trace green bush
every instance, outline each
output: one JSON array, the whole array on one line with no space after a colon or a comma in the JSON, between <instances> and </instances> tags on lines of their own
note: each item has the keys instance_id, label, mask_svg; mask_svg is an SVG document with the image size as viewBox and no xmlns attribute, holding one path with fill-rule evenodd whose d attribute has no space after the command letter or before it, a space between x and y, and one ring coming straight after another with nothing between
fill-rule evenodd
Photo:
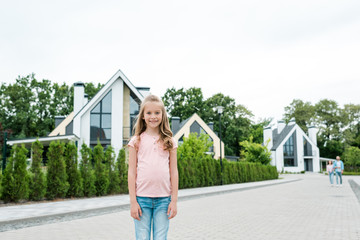
<instances>
[{"instance_id":1,"label":"green bush","mask_svg":"<svg viewBox=\"0 0 360 240\"><path fill-rule=\"evenodd\" d=\"M32 153L32 162L30 170L30 190L29 199L32 200L37 201L41 200L45 197L46 191L46 180L45 175L41 168L43 150L43 146L37 139L32 145L31 149Z\"/></svg>"},{"instance_id":2,"label":"green bush","mask_svg":"<svg viewBox=\"0 0 360 240\"><path fill-rule=\"evenodd\" d=\"M83 196L82 187L82 181L80 172L78 168L78 165L77 148L73 142L70 142L66 144L65 156L65 160L67 179L69 186L68 190L66 194L66 197L78 197Z\"/></svg>"},{"instance_id":3,"label":"green bush","mask_svg":"<svg viewBox=\"0 0 360 240\"><path fill-rule=\"evenodd\" d=\"M187 188L221 185L221 177L222 177L223 184L230 184L265 180L276 179L278 178L278 173L275 166L261 164L262 161L255 162L249 162L245 161L239 162L231 162L223 158L223 172L221 176L221 169L220 161L212 158L211 156L206 153L211 143L209 143L207 135L200 135L198 138L197 134L190 134L189 138L185 138L183 143L178 147L178 153L179 189Z\"/></svg>"},{"instance_id":4,"label":"green bush","mask_svg":"<svg viewBox=\"0 0 360 240\"><path fill-rule=\"evenodd\" d=\"M258 162L265 165L269 164L271 160L271 154L267 147L268 146L262 146L261 144L255 143L252 141L252 137L250 137L250 141L245 140L247 141L240 142L240 145L244 148L241 152L241 156L243 156L246 161L251 162Z\"/></svg>"},{"instance_id":5,"label":"green bush","mask_svg":"<svg viewBox=\"0 0 360 240\"><path fill-rule=\"evenodd\" d=\"M11 150L10 157L5 169L4 175L2 181L2 199L6 202L18 202L19 200L23 200L28 198L29 190L29 176L26 167L27 167L26 162L28 150L23 145L20 147L16 145Z\"/></svg>"},{"instance_id":6,"label":"green bush","mask_svg":"<svg viewBox=\"0 0 360 240\"><path fill-rule=\"evenodd\" d=\"M121 148L119 152L116 164L116 168L119 179L120 191L120 193L128 193L128 183L127 179L128 173L128 166L126 162L126 158L125 149Z\"/></svg>"},{"instance_id":7,"label":"green bush","mask_svg":"<svg viewBox=\"0 0 360 240\"><path fill-rule=\"evenodd\" d=\"M99 141L98 143L94 148L93 153L95 164L95 182L96 194L97 196L101 196L106 195L108 191L109 183L108 175L106 172L105 166L104 164L105 160L104 151L102 146Z\"/></svg>"},{"instance_id":8,"label":"green bush","mask_svg":"<svg viewBox=\"0 0 360 240\"><path fill-rule=\"evenodd\" d=\"M343 174L344 175L360 175L360 172L348 172L344 171Z\"/></svg>"},{"instance_id":9,"label":"green bush","mask_svg":"<svg viewBox=\"0 0 360 240\"><path fill-rule=\"evenodd\" d=\"M105 154L105 161L106 173L107 171L109 181L108 194L115 194L120 192L120 181L118 171L116 171L115 164L115 158L116 156L113 147L110 146L106 149Z\"/></svg>"},{"instance_id":10,"label":"green bush","mask_svg":"<svg viewBox=\"0 0 360 240\"><path fill-rule=\"evenodd\" d=\"M86 144L82 144L81 150L80 151L81 155L80 170L82 181L83 192L84 196L89 197L93 196L96 194L95 183L95 178L94 171L93 169L91 159L92 161L92 151Z\"/></svg>"},{"instance_id":11,"label":"green bush","mask_svg":"<svg viewBox=\"0 0 360 240\"><path fill-rule=\"evenodd\" d=\"M69 188L69 184L67 181L66 168L64 158L65 144L59 141L52 141L50 145L47 155L48 159L47 168L47 195L46 193L48 199L60 198L64 198Z\"/></svg>"}]
</instances>

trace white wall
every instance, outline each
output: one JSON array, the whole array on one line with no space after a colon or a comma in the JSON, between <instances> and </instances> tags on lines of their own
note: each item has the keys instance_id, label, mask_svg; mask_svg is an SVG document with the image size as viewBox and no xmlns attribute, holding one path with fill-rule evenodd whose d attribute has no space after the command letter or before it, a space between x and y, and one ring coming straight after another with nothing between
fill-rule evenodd
<instances>
[{"instance_id":1,"label":"white wall","mask_svg":"<svg viewBox=\"0 0 360 240\"><path fill-rule=\"evenodd\" d=\"M112 89L112 112L111 119L112 123L111 128L111 144L115 151L116 155L120 152L119 151L123 146L123 105L124 83L122 80L118 79L119 80L115 81L111 87Z\"/></svg>"}]
</instances>

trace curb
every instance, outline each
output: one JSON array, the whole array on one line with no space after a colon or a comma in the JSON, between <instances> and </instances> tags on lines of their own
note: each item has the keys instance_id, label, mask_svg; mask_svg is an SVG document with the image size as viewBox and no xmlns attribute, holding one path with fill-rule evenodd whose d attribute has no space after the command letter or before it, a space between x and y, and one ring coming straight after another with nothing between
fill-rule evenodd
<instances>
[{"instance_id":1,"label":"curb","mask_svg":"<svg viewBox=\"0 0 360 240\"><path fill-rule=\"evenodd\" d=\"M351 188L353 191L358 200L359 204L360 202L360 185L352 179L349 179L348 181L351 187Z\"/></svg>"},{"instance_id":2,"label":"curb","mask_svg":"<svg viewBox=\"0 0 360 240\"><path fill-rule=\"evenodd\" d=\"M113 206L96 208L69 212L63 213L57 213L49 215L40 216L18 219L0 222L0 232L14 230L29 227L42 225L47 224L67 221L84 218L101 215L117 212L130 209L130 204L128 203L126 204L121 204ZM256 186L252 186L239 188L235 189L228 189L209 192L206 193L190 194L186 196L179 196L177 201L184 201L204 197L217 195L229 193L254 189L283 184L294 182L302 180L303 179L293 179Z\"/></svg>"}]
</instances>

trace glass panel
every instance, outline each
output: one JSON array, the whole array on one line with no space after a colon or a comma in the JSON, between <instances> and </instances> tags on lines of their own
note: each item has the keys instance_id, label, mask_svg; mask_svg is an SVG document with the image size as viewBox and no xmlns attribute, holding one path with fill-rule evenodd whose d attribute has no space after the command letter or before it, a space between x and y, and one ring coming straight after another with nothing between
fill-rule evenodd
<instances>
[{"instance_id":1,"label":"glass panel","mask_svg":"<svg viewBox=\"0 0 360 240\"><path fill-rule=\"evenodd\" d=\"M139 113L140 105L136 102L132 96L130 96L130 115L135 115L135 116Z\"/></svg>"},{"instance_id":2,"label":"glass panel","mask_svg":"<svg viewBox=\"0 0 360 240\"><path fill-rule=\"evenodd\" d=\"M99 127L91 126L90 132L90 136L91 140L98 140L96 139L100 138L100 129Z\"/></svg>"},{"instance_id":3,"label":"glass panel","mask_svg":"<svg viewBox=\"0 0 360 240\"><path fill-rule=\"evenodd\" d=\"M100 101L93 109L91 112L92 113L100 113Z\"/></svg>"},{"instance_id":4,"label":"glass panel","mask_svg":"<svg viewBox=\"0 0 360 240\"><path fill-rule=\"evenodd\" d=\"M103 134L104 134L102 139L111 139L111 129L102 129Z\"/></svg>"},{"instance_id":5,"label":"glass panel","mask_svg":"<svg viewBox=\"0 0 360 240\"><path fill-rule=\"evenodd\" d=\"M112 95L111 90L102 100L102 113L111 113L111 109L112 101L111 102Z\"/></svg>"},{"instance_id":6,"label":"glass panel","mask_svg":"<svg viewBox=\"0 0 360 240\"><path fill-rule=\"evenodd\" d=\"M95 127L100 128L100 114L91 114L91 116L90 123L91 127Z\"/></svg>"},{"instance_id":7,"label":"glass panel","mask_svg":"<svg viewBox=\"0 0 360 240\"><path fill-rule=\"evenodd\" d=\"M102 123L101 121L102 128L111 128L111 114L102 114Z\"/></svg>"}]
</instances>

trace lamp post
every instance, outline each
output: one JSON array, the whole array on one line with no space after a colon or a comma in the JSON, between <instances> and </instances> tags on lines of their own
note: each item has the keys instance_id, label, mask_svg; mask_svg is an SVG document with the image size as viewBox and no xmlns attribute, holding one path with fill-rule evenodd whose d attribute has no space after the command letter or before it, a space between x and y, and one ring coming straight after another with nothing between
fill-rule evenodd
<instances>
[{"instance_id":1,"label":"lamp post","mask_svg":"<svg viewBox=\"0 0 360 240\"><path fill-rule=\"evenodd\" d=\"M220 106L217 106L216 109L219 115L219 129L220 145L220 157L221 173L221 185L223 185L223 176L222 178L223 172L222 155L222 146L221 142L222 144L221 129L221 115L223 111L224 107Z\"/></svg>"}]
</instances>

